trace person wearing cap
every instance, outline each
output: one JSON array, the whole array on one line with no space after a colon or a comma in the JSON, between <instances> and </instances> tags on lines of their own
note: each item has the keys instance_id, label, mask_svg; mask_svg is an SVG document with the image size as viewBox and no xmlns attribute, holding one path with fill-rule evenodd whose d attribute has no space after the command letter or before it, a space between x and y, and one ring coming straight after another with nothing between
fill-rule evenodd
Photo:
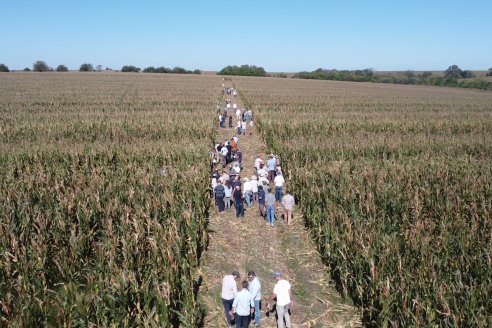
<instances>
[{"instance_id":1,"label":"person wearing cap","mask_svg":"<svg viewBox=\"0 0 492 328\"><path fill-rule=\"evenodd\" d=\"M282 272L274 272L273 277L276 281L272 295L270 299L272 301L276 300L276 310L278 318L277 320L278 328L283 328L285 327L290 328L291 326L289 310L293 307L294 302L290 283L286 280L282 278ZM267 303L267 309L269 309L269 303ZM283 324L285 319L285 325Z\"/></svg>"},{"instance_id":2,"label":"person wearing cap","mask_svg":"<svg viewBox=\"0 0 492 328\"><path fill-rule=\"evenodd\" d=\"M238 293L237 288L237 282L240 278L240 275L238 271L233 271L232 274L224 276L222 283L222 288L221 295L223 306L224 306L225 316L229 327L232 327L232 323L231 312L233 304L235 298Z\"/></svg>"},{"instance_id":3,"label":"person wearing cap","mask_svg":"<svg viewBox=\"0 0 492 328\"><path fill-rule=\"evenodd\" d=\"M275 196L270 192L270 188L267 188L267 193L265 197L266 213L267 225L274 227L275 213Z\"/></svg>"},{"instance_id":4,"label":"person wearing cap","mask_svg":"<svg viewBox=\"0 0 492 328\"><path fill-rule=\"evenodd\" d=\"M248 280L249 282L248 289L251 294L254 301L254 316L255 326L261 325L260 324L260 314L261 292L261 284L259 280L254 271L249 271L248 274Z\"/></svg>"},{"instance_id":5,"label":"person wearing cap","mask_svg":"<svg viewBox=\"0 0 492 328\"><path fill-rule=\"evenodd\" d=\"M233 193L234 203L236 210L236 218L244 217L244 210L243 199L243 195L241 191L241 187L240 186L236 186L234 191Z\"/></svg>"},{"instance_id":6,"label":"person wearing cap","mask_svg":"<svg viewBox=\"0 0 492 328\"><path fill-rule=\"evenodd\" d=\"M235 317L236 327L239 328L247 328L249 325L250 317L254 310L254 300L251 294L248 289L248 285L249 285L248 281L243 281L241 285L242 285L242 290L238 293L234 299L232 307L231 313L234 313Z\"/></svg>"},{"instance_id":7,"label":"person wearing cap","mask_svg":"<svg viewBox=\"0 0 492 328\"><path fill-rule=\"evenodd\" d=\"M261 154L258 154L257 159L256 157L255 162L254 166L255 166L257 170L260 170L262 163L263 165L263 160L261 158Z\"/></svg>"},{"instance_id":8,"label":"person wearing cap","mask_svg":"<svg viewBox=\"0 0 492 328\"><path fill-rule=\"evenodd\" d=\"M250 208L251 203L252 189L251 181L246 177L242 180L244 181L243 190L247 206L247 208Z\"/></svg>"},{"instance_id":9,"label":"person wearing cap","mask_svg":"<svg viewBox=\"0 0 492 328\"><path fill-rule=\"evenodd\" d=\"M257 202L258 202L258 182L257 177L256 175L252 175L250 183L251 183L252 199L252 202L253 204Z\"/></svg>"}]
</instances>

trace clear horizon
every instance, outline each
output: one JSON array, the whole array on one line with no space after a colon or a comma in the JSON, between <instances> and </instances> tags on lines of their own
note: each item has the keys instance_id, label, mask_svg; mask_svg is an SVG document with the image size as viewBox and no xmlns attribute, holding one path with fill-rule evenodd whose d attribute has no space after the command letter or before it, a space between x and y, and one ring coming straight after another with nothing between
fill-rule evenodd
<instances>
[{"instance_id":1,"label":"clear horizon","mask_svg":"<svg viewBox=\"0 0 492 328\"><path fill-rule=\"evenodd\" d=\"M371 68L377 71L442 71L454 64L465 70L486 70L492 67L492 41L492 20L488 17L492 9L492 1L415 1L401 4L386 0L363 2L349 1L342 3L330 1L312 1L305 3L294 1L250 1L246 3L231 3L215 1L202 2L194 0L181 3L149 1L142 4L131 1L67 3L28 1L21 1L3 3L4 16L0 22L3 39L0 48L0 61L12 70L30 69L35 61L43 60L52 68L62 64L75 71L83 62L119 70L126 64L143 68L150 66L180 67L208 71L217 71L228 65L257 65L270 72L287 72L310 71L318 68L348 70Z\"/></svg>"}]
</instances>

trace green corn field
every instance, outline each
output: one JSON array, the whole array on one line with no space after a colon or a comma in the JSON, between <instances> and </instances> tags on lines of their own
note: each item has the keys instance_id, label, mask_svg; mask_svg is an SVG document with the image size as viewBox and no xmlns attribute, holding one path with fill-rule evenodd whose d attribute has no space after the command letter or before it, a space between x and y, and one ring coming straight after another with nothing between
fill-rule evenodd
<instances>
[{"instance_id":1,"label":"green corn field","mask_svg":"<svg viewBox=\"0 0 492 328\"><path fill-rule=\"evenodd\" d=\"M2 76L0 80L0 218L0 326L25 327L96 327L197 326L203 311L197 301L199 259L207 241L206 226L209 204L208 186L210 172L208 150L216 132L212 121L220 94L220 79L215 77L199 77L114 74L85 74L71 73L66 75L48 74L23 74Z\"/></svg>"},{"instance_id":2,"label":"green corn field","mask_svg":"<svg viewBox=\"0 0 492 328\"><path fill-rule=\"evenodd\" d=\"M296 196L306 224L310 229L325 263L329 265L340 290L362 308L364 325L382 327L488 327L492 321L492 220L492 93L449 89L358 84L334 82L242 79L236 83L250 106L259 113L257 124L270 151L278 155L287 181L287 189Z\"/></svg>"}]
</instances>

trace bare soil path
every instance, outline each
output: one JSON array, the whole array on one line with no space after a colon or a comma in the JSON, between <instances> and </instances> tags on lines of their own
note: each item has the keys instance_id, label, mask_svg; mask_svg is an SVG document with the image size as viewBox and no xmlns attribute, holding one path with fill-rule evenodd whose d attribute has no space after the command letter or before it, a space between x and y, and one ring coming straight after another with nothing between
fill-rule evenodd
<instances>
[{"instance_id":1,"label":"bare soil path","mask_svg":"<svg viewBox=\"0 0 492 328\"><path fill-rule=\"evenodd\" d=\"M258 204L254 204L248 210L245 204L245 218L241 220L236 219L234 206L224 214L219 214L212 204L209 225L209 245L204 255L201 270L203 281L200 291L200 300L206 307L206 314L203 327L227 327L220 295L223 276L237 269L245 281L248 270L255 271L262 285L262 296L261 327L276 327L275 312L266 317L266 301L270 298L275 282L271 275L276 271L281 271L286 279L291 283L295 302L292 317L292 327L361 327L360 315L357 309L342 299L335 289L326 267L322 263L315 247L303 224L301 214L294 212L293 225L287 226L280 217L281 207L276 208L275 228L268 226L265 220L259 216ZM266 147L258 131L248 125L247 134L239 136L238 146L243 154L243 171L240 176L251 178L255 159L259 152L266 163ZM229 139L236 133L236 118L233 114L233 128L218 128L218 141ZM227 96L240 107L245 108L241 98L223 95L222 107Z\"/></svg>"}]
</instances>

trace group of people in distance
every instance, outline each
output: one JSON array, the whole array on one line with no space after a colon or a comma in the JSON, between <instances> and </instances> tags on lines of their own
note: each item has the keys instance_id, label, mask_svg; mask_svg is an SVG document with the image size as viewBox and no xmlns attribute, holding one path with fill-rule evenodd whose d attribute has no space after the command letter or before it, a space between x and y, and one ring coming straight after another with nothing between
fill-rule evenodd
<instances>
[{"instance_id":1,"label":"group of people in distance","mask_svg":"<svg viewBox=\"0 0 492 328\"><path fill-rule=\"evenodd\" d=\"M246 135L248 123L251 128L253 125L253 113L251 109L239 108L237 104L232 102L231 99L227 98L223 111L219 111L218 119L220 128L226 128L226 120L228 123L228 127L233 129L233 114L235 114L237 123L236 125L237 135L242 135L240 134ZM233 94L236 98L237 92L232 88L228 88L224 87L224 94Z\"/></svg>"},{"instance_id":2,"label":"group of people in distance","mask_svg":"<svg viewBox=\"0 0 492 328\"><path fill-rule=\"evenodd\" d=\"M226 320L229 328L235 323L237 328L243 328L248 327L250 322L253 320L255 326L259 326L261 322L261 284L254 271L249 271L247 275L247 280L241 281L241 289L238 293L237 282L241 279L239 271L234 271L229 275L224 276L222 283L222 287L221 296ZM274 311L270 307L269 302L276 302L277 323L279 328L287 327L291 328L290 316L290 312L293 308L294 302L291 286L288 280L284 279L281 272L274 272L273 277L276 281L272 294L266 304L267 312Z\"/></svg>"},{"instance_id":3,"label":"group of people in distance","mask_svg":"<svg viewBox=\"0 0 492 328\"><path fill-rule=\"evenodd\" d=\"M212 175L211 182L211 186L218 212L223 213L231 209L231 202L236 210L236 218L240 219L244 217L244 202L248 209L254 205L258 204L258 212L259 216L265 219L268 225L274 227L275 223L276 205L283 204L284 218L288 226L292 224L292 212L295 205L294 197L288 193L284 194L285 179L282 172L278 158L271 153L265 166L260 154L256 159L254 165L254 171L250 179L247 177L241 178L242 166L242 154L237 146L239 140L235 135L231 140L217 143L215 149L212 161L212 166L216 166L218 163L222 164L222 171L215 169ZM274 186L274 194L272 188L269 187L272 183Z\"/></svg>"}]
</instances>

